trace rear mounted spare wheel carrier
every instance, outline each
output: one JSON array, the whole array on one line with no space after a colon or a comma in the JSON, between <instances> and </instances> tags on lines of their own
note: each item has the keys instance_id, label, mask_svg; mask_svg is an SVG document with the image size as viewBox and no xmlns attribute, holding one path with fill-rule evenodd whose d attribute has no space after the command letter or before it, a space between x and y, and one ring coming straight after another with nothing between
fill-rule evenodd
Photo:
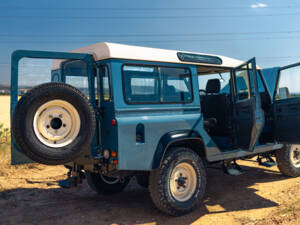
<instances>
[{"instance_id":1,"label":"rear mounted spare wheel carrier","mask_svg":"<svg viewBox=\"0 0 300 225\"><path fill-rule=\"evenodd\" d=\"M48 59L71 60L82 60L88 65L94 63L93 57L89 54L60 52L36 51L17 50L12 54L11 63L11 107L12 129L11 158L11 165L29 163L33 160L41 163L55 165L64 164L73 160L80 155L84 149L89 148L94 135L95 125L95 114L92 106L95 102L95 96L91 91L89 100L77 89L63 83L55 83L62 89L66 88L70 96L73 92L77 96L74 104L70 103L67 99L58 98L54 99L49 99L45 98L43 103L39 105L31 104L30 99L32 93L26 94L18 101L18 91L19 61L23 58ZM31 137L24 126L25 122L29 117L32 118L31 125ZM93 68L88 66L87 71L89 79L94 75ZM30 117L24 109L31 108L35 105L35 112L31 112ZM39 147L35 146L30 146L34 141L29 141L33 136ZM59 157L55 151L60 149L65 157ZM23 124L20 118L15 119L17 113L19 118L23 113ZM45 149L35 152L41 145ZM78 149L71 143L77 143ZM24 105L18 110L20 103ZM34 92L36 98L38 94L37 91ZM50 86L56 84L54 83L49 83ZM77 140L78 137L85 140ZM49 151L44 154L47 148ZM84 135L84 133L89 133L89 135ZM51 93L55 93L54 89ZM84 115L85 119L82 121ZM36 88L33 88L30 92Z\"/></svg>"}]
</instances>

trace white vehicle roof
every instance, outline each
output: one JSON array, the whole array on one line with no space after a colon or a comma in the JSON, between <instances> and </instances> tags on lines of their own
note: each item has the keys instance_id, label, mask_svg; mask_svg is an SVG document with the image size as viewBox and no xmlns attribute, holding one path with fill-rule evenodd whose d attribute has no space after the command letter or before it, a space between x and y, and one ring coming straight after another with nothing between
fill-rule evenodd
<instances>
[{"instance_id":1,"label":"white vehicle roof","mask_svg":"<svg viewBox=\"0 0 300 225\"><path fill-rule=\"evenodd\" d=\"M219 55L205 54L206 53L188 52L182 51L161 49L155 48L134 46L130 45L120 44L105 42L101 42L96 44L73 50L70 52L83 53L87 53L92 55L96 61L113 58L118 59L138 60L147 61L161 62L174 63L186 64L203 65L217 67L236 67L242 64L244 61L239 60ZM219 65L202 63L190 62L185 62L180 60L177 55L178 52L196 54L208 56L214 56L218 57L222 60L222 64ZM53 60L52 69L53 70L60 68L60 63L64 60Z\"/></svg>"}]
</instances>

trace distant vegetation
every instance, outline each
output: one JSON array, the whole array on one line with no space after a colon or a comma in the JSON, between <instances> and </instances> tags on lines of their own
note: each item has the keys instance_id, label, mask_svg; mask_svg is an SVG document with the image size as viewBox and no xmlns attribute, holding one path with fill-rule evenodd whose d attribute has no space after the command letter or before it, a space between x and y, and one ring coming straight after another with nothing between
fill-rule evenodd
<instances>
[{"instance_id":1,"label":"distant vegetation","mask_svg":"<svg viewBox=\"0 0 300 225\"><path fill-rule=\"evenodd\" d=\"M0 144L9 144L10 142L10 130L7 128L5 128L3 123L0 123Z\"/></svg>"},{"instance_id":2,"label":"distant vegetation","mask_svg":"<svg viewBox=\"0 0 300 225\"><path fill-rule=\"evenodd\" d=\"M10 93L10 87L5 85L1 85L0 83L0 95L9 95Z\"/></svg>"}]
</instances>

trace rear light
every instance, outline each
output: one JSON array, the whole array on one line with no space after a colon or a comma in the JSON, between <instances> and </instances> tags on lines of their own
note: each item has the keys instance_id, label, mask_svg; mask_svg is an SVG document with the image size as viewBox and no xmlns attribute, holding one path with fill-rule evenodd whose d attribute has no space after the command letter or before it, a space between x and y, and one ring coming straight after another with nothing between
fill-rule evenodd
<instances>
[{"instance_id":1,"label":"rear light","mask_svg":"<svg viewBox=\"0 0 300 225\"><path fill-rule=\"evenodd\" d=\"M113 151L112 150L111 155L112 157L116 157L117 156L117 152Z\"/></svg>"},{"instance_id":2,"label":"rear light","mask_svg":"<svg viewBox=\"0 0 300 225\"><path fill-rule=\"evenodd\" d=\"M114 126L117 124L117 121L114 119L111 120L111 125Z\"/></svg>"},{"instance_id":3,"label":"rear light","mask_svg":"<svg viewBox=\"0 0 300 225\"><path fill-rule=\"evenodd\" d=\"M113 160L113 164L116 165L118 164L118 160Z\"/></svg>"}]
</instances>

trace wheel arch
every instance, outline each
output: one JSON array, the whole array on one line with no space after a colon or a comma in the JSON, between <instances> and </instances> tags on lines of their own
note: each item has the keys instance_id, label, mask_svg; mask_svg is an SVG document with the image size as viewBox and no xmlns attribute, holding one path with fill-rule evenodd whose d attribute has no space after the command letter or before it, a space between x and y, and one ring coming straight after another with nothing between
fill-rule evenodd
<instances>
[{"instance_id":1,"label":"wheel arch","mask_svg":"<svg viewBox=\"0 0 300 225\"><path fill-rule=\"evenodd\" d=\"M152 163L152 169L156 169L159 168L166 152L172 147L176 147L180 146L189 148L195 152L200 156L203 158L206 158L206 152L204 142L201 136L197 131L191 130L180 130L178 131L172 131L165 134L161 137L156 148Z\"/></svg>"}]
</instances>

